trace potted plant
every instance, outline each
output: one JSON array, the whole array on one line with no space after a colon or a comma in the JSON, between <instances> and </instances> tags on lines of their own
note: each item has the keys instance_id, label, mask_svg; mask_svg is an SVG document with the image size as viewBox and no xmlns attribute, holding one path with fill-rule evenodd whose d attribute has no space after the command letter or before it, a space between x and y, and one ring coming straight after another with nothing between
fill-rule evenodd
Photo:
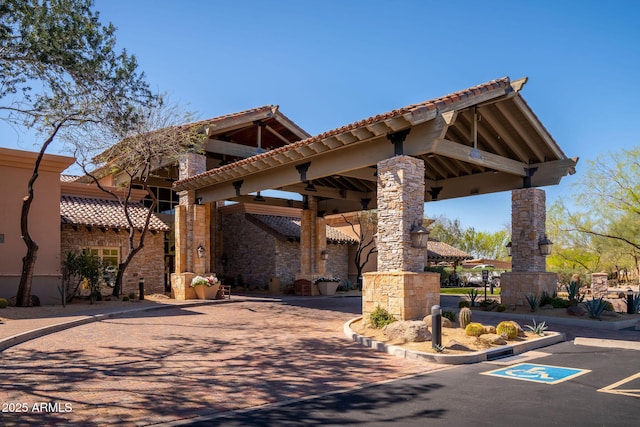
<instances>
[{"instance_id":1,"label":"potted plant","mask_svg":"<svg viewBox=\"0 0 640 427\"><path fill-rule=\"evenodd\" d=\"M340 280L339 278L331 277L321 277L314 280L314 284L316 284L321 295L334 295L338 287Z\"/></svg>"},{"instance_id":2,"label":"potted plant","mask_svg":"<svg viewBox=\"0 0 640 427\"><path fill-rule=\"evenodd\" d=\"M220 286L220 282L216 275L213 274L209 276L200 276L198 275L193 278L191 282L190 287L194 288L195 292L199 299L215 299L218 293Z\"/></svg>"}]
</instances>

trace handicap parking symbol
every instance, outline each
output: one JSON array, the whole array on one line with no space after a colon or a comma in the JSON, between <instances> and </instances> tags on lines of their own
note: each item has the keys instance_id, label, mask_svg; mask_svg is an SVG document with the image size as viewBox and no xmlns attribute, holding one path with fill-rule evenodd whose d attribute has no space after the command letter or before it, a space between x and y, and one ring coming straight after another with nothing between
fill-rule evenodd
<instances>
[{"instance_id":1,"label":"handicap parking symbol","mask_svg":"<svg viewBox=\"0 0 640 427\"><path fill-rule=\"evenodd\" d=\"M507 367L481 373L487 375L513 379L536 382L548 384L556 384L590 372L590 370L555 366L526 363L522 363Z\"/></svg>"}]
</instances>

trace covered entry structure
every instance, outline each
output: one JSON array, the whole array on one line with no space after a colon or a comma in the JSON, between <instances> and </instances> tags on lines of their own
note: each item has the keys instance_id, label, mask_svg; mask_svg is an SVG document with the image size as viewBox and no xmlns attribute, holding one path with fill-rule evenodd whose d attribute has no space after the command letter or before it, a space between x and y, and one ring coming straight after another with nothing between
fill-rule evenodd
<instances>
[{"instance_id":1,"label":"covered entry structure","mask_svg":"<svg viewBox=\"0 0 640 427\"><path fill-rule=\"evenodd\" d=\"M187 286L188 275L215 269L220 260L211 220L218 202L229 200L243 201L266 189L292 191L302 195L302 202L264 197L266 204L303 207L299 278L311 280L326 273L326 264L322 256L325 243L323 214L378 209L378 272L365 275L363 299L364 315L379 302L400 319L417 318L425 314L430 305L439 301L437 277L424 272L424 248L413 247L410 234L422 223L425 202L504 191L513 191L512 241L514 288L518 288L520 278L541 288L548 287L553 278L544 270L544 256L538 251L538 242L545 234L545 201L542 186L558 184L563 176L573 173L577 160L566 156L521 96L521 91L527 79L511 80L505 77L442 97L394 110L208 170L200 155L193 153L186 155L181 164L180 180L173 185L182 200L176 212L176 258L182 250L185 262L179 263L173 276L174 288ZM206 135L215 136L216 128L203 123ZM198 247L211 252L206 258L198 255Z\"/></svg>"}]
</instances>

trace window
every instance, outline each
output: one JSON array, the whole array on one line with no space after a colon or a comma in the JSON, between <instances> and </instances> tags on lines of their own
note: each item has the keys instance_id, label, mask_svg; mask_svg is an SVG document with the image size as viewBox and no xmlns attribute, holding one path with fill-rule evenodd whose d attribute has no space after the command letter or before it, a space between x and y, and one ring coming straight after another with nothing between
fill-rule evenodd
<instances>
[{"instance_id":1,"label":"window","mask_svg":"<svg viewBox=\"0 0 640 427\"><path fill-rule=\"evenodd\" d=\"M87 253L95 256L102 260L108 266L106 266L103 278L104 282L107 286L113 287L115 283L116 275L120 259L119 254L119 249L117 248L94 247L94 248L83 249L83 253Z\"/></svg>"}]
</instances>

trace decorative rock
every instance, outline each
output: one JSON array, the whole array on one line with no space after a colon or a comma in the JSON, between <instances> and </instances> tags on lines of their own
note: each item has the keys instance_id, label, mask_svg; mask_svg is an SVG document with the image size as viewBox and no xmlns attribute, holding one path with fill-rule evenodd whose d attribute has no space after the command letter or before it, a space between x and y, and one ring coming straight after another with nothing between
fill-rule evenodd
<instances>
[{"instance_id":1,"label":"decorative rock","mask_svg":"<svg viewBox=\"0 0 640 427\"><path fill-rule=\"evenodd\" d=\"M448 349L454 350L465 351L473 351L472 349L454 340L450 340L445 347Z\"/></svg>"},{"instance_id":2,"label":"decorative rock","mask_svg":"<svg viewBox=\"0 0 640 427\"><path fill-rule=\"evenodd\" d=\"M426 323L422 321L397 321L383 327L382 330L383 334L391 341L412 342L423 342L431 339L431 334L428 329Z\"/></svg>"},{"instance_id":3,"label":"decorative rock","mask_svg":"<svg viewBox=\"0 0 640 427\"><path fill-rule=\"evenodd\" d=\"M526 337L526 335L523 329L519 324L520 323L514 322L516 321L511 321L516 327L518 331L518 336L521 337Z\"/></svg>"},{"instance_id":4,"label":"decorative rock","mask_svg":"<svg viewBox=\"0 0 640 427\"><path fill-rule=\"evenodd\" d=\"M567 308L567 314L574 316L583 316L587 313L586 312L582 307L578 306L572 306Z\"/></svg>"},{"instance_id":5,"label":"decorative rock","mask_svg":"<svg viewBox=\"0 0 640 427\"><path fill-rule=\"evenodd\" d=\"M485 331L485 334L495 334L496 332L496 327L490 325L488 326L485 325L484 327Z\"/></svg>"},{"instance_id":6,"label":"decorative rock","mask_svg":"<svg viewBox=\"0 0 640 427\"><path fill-rule=\"evenodd\" d=\"M442 315L441 322L442 327L449 328L453 327L451 321L443 316ZM427 327L431 328L432 326L432 315L427 315L423 320L427 325Z\"/></svg>"},{"instance_id":7,"label":"decorative rock","mask_svg":"<svg viewBox=\"0 0 640 427\"><path fill-rule=\"evenodd\" d=\"M507 341L500 335L493 333L488 333L490 334L485 334L479 337L480 340L486 343L494 345L506 345Z\"/></svg>"}]
</instances>

